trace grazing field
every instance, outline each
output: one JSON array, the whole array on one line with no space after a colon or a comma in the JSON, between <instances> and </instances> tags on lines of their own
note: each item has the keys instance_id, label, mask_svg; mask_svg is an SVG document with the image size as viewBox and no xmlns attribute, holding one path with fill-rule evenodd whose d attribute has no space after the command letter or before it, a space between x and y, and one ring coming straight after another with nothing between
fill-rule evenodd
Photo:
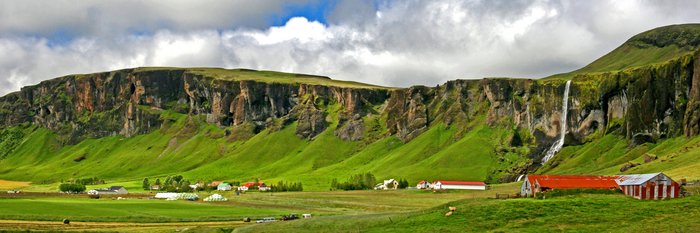
<instances>
[{"instance_id":1,"label":"grazing field","mask_svg":"<svg viewBox=\"0 0 700 233\"><path fill-rule=\"evenodd\" d=\"M0 219L9 220L26 220L59 221L63 219L69 219L77 221L114 222L173 222L214 221L227 221L240 220L245 217L265 217L271 215L280 215L291 212L283 208L260 208L244 206L227 206L181 201L174 201L139 199L120 200L102 199L96 200L85 198L35 198L33 199L0 199L0 204L3 210L0 214Z\"/></svg>"},{"instance_id":2,"label":"grazing field","mask_svg":"<svg viewBox=\"0 0 700 233\"><path fill-rule=\"evenodd\" d=\"M237 196L231 192L222 192L230 201L214 203L183 201L171 201L148 199L117 200L104 197L98 200L89 199L85 196L69 195L62 197L50 196L43 198L39 195L30 195L30 199L18 196L11 198L4 196L0 197L0 205L4 208L0 214L0 230L108 230L112 228L122 231L169 231L187 228L202 231L237 228L246 224L239 221L245 217L257 218L268 217L279 217L286 214L295 213L301 214L308 213L312 214L314 218L301 220L311 222L345 216L352 218L360 218L379 215L406 214L431 208L453 201L465 199L473 199L484 200L488 197L493 197L497 193L515 193L519 185L515 183L492 186L488 191L458 191L436 192L421 190L406 190L384 191L368 190L358 191L308 192L268 193L250 192ZM63 218L77 223L69 228L58 225ZM206 197L208 193L200 193L200 197Z\"/></svg>"},{"instance_id":3,"label":"grazing field","mask_svg":"<svg viewBox=\"0 0 700 233\"><path fill-rule=\"evenodd\" d=\"M246 226L236 229L236 232L399 232L407 231L418 232L543 232L562 231L585 232L693 232L700 228L700 222L696 221L700 214L700 196L662 201L642 201L615 194L584 194L539 200L533 199L513 199L503 200L479 198L459 200L428 209L418 210L408 213L392 213L349 216L332 216L315 219L311 221L298 221ZM452 216L445 217L449 205L458 208Z\"/></svg>"}]
</instances>

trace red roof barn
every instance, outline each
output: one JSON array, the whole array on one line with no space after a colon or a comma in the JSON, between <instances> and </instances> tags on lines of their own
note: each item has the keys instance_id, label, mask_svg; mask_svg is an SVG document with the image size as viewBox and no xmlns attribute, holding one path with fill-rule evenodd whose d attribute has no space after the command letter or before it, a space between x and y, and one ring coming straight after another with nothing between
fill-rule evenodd
<instances>
[{"instance_id":1,"label":"red roof barn","mask_svg":"<svg viewBox=\"0 0 700 233\"><path fill-rule=\"evenodd\" d=\"M536 196L536 193L554 189L615 189L619 187L616 180L619 176L586 176L564 175L528 175L523 183L521 187L521 196Z\"/></svg>"}]
</instances>

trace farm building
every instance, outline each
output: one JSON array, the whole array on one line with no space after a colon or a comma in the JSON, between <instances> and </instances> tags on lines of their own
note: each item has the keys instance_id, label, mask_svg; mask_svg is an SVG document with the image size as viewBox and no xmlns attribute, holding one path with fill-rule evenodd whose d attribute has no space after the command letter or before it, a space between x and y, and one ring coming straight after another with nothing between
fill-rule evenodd
<instances>
[{"instance_id":1,"label":"farm building","mask_svg":"<svg viewBox=\"0 0 700 233\"><path fill-rule=\"evenodd\" d=\"M238 190L241 191L248 191L251 187L256 186L255 183L256 182L248 182L238 187ZM267 191L267 189L270 189L262 182L258 182L258 184L257 185L259 190L263 191ZM259 188L262 187L266 187L262 189Z\"/></svg>"},{"instance_id":2,"label":"farm building","mask_svg":"<svg viewBox=\"0 0 700 233\"><path fill-rule=\"evenodd\" d=\"M618 188L616 180L619 176L586 176L564 175L527 175L521 187L521 196L528 197L537 195L537 193L544 192L548 190L559 189L614 189Z\"/></svg>"},{"instance_id":3,"label":"farm building","mask_svg":"<svg viewBox=\"0 0 700 233\"><path fill-rule=\"evenodd\" d=\"M380 183L376 185L374 189L377 190L384 190L393 189L397 189L399 185L399 182L394 179L387 179L389 180L384 180L383 183Z\"/></svg>"},{"instance_id":4,"label":"farm building","mask_svg":"<svg viewBox=\"0 0 700 233\"><path fill-rule=\"evenodd\" d=\"M421 180L423 181L418 182L416 186L417 189L428 189L432 188L432 184L429 182L425 180Z\"/></svg>"},{"instance_id":5,"label":"farm building","mask_svg":"<svg viewBox=\"0 0 700 233\"><path fill-rule=\"evenodd\" d=\"M233 188L232 187L229 183L222 183L218 185L217 186L217 190L222 191L229 191Z\"/></svg>"},{"instance_id":6,"label":"farm building","mask_svg":"<svg viewBox=\"0 0 700 233\"><path fill-rule=\"evenodd\" d=\"M208 186L213 187L218 187L219 184L224 183L223 181L214 181L210 183L209 182Z\"/></svg>"},{"instance_id":7,"label":"farm building","mask_svg":"<svg viewBox=\"0 0 700 233\"><path fill-rule=\"evenodd\" d=\"M223 201L227 201L227 199L221 195L219 194L214 194L208 197L203 199L203 201L208 202L214 202Z\"/></svg>"},{"instance_id":8,"label":"farm building","mask_svg":"<svg viewBox=\"0 0 700 233\"><path fill-rule=\"evenodd\" d=\"M679 197L680 189L679 184L671 179L671 178L662 173L654 173L652 174L645 174L623 175L619 176L617 180L619 187L625 195L644 200L645 199L653 199L653 200Z\"/></svg>"},{"instance_id":9,"label":"farm building","mask_svg":"<svg viewBox=\"0 0 700 233\"><path fill-rule=\"evenodd\" d=\"M155 198L158 199L167 199L176 198L178 195L178 193L168 192L163 192L161 193L156 193Z\"/></svg>"},{"instance_id":10,"label":"farm building","mask_svg":"<svg viewBox=\"0 0 700 233\"><path fill-rule=\"evenodd\" d=\"M97 189L88 191L88 194L94 195L113 194L128 194L128 190L126 189L122 186L111 186L110 188L104 189Z\"/></svg>"},{"instance_id":11,"label":"farm building","mask_svg":"<svg viewBox=\"0 0 700 233\"><path fill-rule=\"evenodd\" d=\"M158 199L177 200L181 199L194 200L198 199L198 195L194 193L181 193L167 192L163 192L161 193L157 193L154 198Z\"/></svg>"},{"instance_id":12,"label":"farm building","mask_svg":"<svg viewBox=\"0 0 700 233\"><path fill-rule=\"evenodd\" d=\"M437 180L439 181L434 181L432 185L432 189L451 189L472 190L486 190L486 185L484 182L466 181L451 181Z\"/></svg>"}]
</instances>

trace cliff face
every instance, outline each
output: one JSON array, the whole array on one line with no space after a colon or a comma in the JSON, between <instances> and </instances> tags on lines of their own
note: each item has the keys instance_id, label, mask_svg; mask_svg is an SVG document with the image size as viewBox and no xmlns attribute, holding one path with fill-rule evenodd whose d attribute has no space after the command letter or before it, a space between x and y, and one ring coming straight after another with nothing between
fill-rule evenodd
<instances>
[{"instance_id":1,"label":"cliff face","mask_svg":"<svg viewBox=\"0 0 700 233\"><path fill-rule=\"evenodd\" d=\"M204 116L207 122L221 127L253 124L256 132L271 126L274 119L282 119L286 125L297 120L297 133L300 137L311 138L327 128L324 107L337 102L342 106L341 113L361 117L368 113L365 107L382 104L388 96L386 90L338 87L295 83L291 84L270 83L247 80L235 81L221 80L176 69L150 71L124 70L86 75L64 77L43 82L38 85L26 87L19 92L0 98L3 110L0 114L3 126L12 126L24 123L30 123L42 126L65 136L68 143L74 143L86 138L93 138L114 135L132 136L149 132L159 128L164 121L159 116L164 109L196 116ZM338 135L357 135L362 127L340 124ZM356 136L347 139L360 139Z\"/></svg>"}]
</instances>

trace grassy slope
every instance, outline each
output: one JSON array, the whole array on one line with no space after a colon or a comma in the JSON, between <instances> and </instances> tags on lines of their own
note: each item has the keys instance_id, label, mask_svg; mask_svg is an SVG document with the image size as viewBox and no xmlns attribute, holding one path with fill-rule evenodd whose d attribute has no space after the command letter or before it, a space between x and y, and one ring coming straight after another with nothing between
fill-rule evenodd
<instances>
[{"instance_id":1,"label":"grassy slope","mask_svg":"<svg viewBox=\"0 0 700 233\"><path fill-rule=\"evenodd\" d=\"M425 179L451 179L484 180L489 172L499 165L493 155L494 144L503 132L482 125L458 139L453 138L455 129L437 125L414 140L404 144L394 137L388 137L366 145L361 142L342 141L333 134L333 125L313 140L304 140L295 135L295 123L275 132L264 131L245 141L230 142L224 137L219 137L222 130L207 124L198 124L196 132L189 137L177 136L187 124L187 116L167 112L162 114L176 119L176 123L163 130L130 138L117 136L86 140L76 145L61 147L54 140L55 136L47 130L33 127L23 129L27 135L24 142L19 145L13 154L0 161L0 178L8 180L30 180L36 183L54 183L64 179L96 176L107 180L112 184L119 184L134 188L140 187L140 180L146 177L154 178L172 174L182 174L192 180L214 180L218 179L248 181L258 178L268 182L275 182L279 180L303 182L306 190L327 190L333 177L343 181L352 175L369 171L375 174L378 179L407 178L412 183ZM56 184L34 186L36 191L55 191ZM79 162L73 160L82 156L87 158Z\"/></svg>"},{"instance_id":2,"label":"grassy slope","mask_svg":"<svg viewBox=\"0 0 700 233\"><path fill-rule=\"evenodd\" d=\"M583 145L566 147L552 160L537 172L541 173L562 174L603 174L607 175L620 174L621 165L628 162L642 164L624 172L624 174L662 172L676 179L685 178L691 180L700 179L700 145L700 137L688 139L682 137L667 139L657 143L649 143L631 148L628 147L628 143L623 137L614 135L608 135ZM658 159L648 163L644 162L644 154L658 157Z\"/></svg>"},{"instance_id":3,"label":"grassy slope","mask_svg":"<svg viewBox=\"0 0 700 233\"><path fill-rule=\"evenodd\" d=\"M553 75L546 78L559 78L570 79L577 75L584 74L599 73L632 69L642 66L661 63L695 52L698 48L698 40L700 37L700 24L685 24L681 25L674 25L653 29L639 34L631 38L619 47L594 61L583 68L567 73Z\"/></svg>"},{"instance_id":4,"label":"grassy slope","mask_svg":"<svg viewBox=\"0 0 700 233\"><path fill-rule=\"evenodd\" d=\"M374 232L399 232L409 230L415 232L539 232L564 231L587 232L684 232L700 228L700 223L694 219L700 214L700 198L696 196L688 198L652 202L640 201L620 195L581 195L552 198L546 200L524 199L501 200L491 199L467 199L450 203L426 210L403 214L380 214L349 217L342 216L315 219L311 221L298 221L243 227L235 232L337 232L341 231ZM447 212L447 206L457 206L457 212L448 218L443 215Z\"/></svg>"}]
</instances>

